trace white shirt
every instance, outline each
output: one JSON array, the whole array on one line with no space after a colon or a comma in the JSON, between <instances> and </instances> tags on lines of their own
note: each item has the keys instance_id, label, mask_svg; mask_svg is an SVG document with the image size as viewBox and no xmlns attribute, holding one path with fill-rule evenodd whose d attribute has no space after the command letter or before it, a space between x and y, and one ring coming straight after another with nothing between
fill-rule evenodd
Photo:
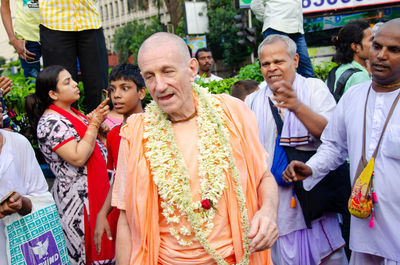
<instances>
[{"instance_id":1,"label":"white shirt","mask_svg":"<svg viewBox=\"0 0 400 265\"><path fill-rule=\"evenodd\" d=\"M16 191L22 195L37 195L47 192L48 188L47 184L39 165L36 159L35 154L30 144L26 138L19 134L0 129L0 133L3 137L3 146L0 155L0 197L6 196L8 194L12 191ZM6 238L3 221L0 218L0 264L8 264L6 252Z\"/></svg>"},{"instance_id":2,"label":"white shirt","mask_svg":"<svg viewBox=\"0 0 400 265\"><path fill-rule=\"evenodd\" d=\"M400 104L398 104L390 120L387 128L383 136L381 145L375 160L375 169L374 188L378 201L375 206L374 228L369 228L370 217L362 219L351 216L350 248L354 251L376 255L399 262L400 258L400 194L399 190L400 186ZM350 175L352 183L362 153L363 126L364 108L368 89L372 81L368 81L352 87L346 92L338 104L334 114L324 131L321 137L323 143L319 148L317 153L306 163L313 169L313 175L303 181L304 188L309 189L325 175L330 170L335 168L344 162L348 155L350 159ZM366 160L370 159L379 139L385 121L392 104L400 90L384 93L378 93L371 89L367 107L366 134Z\"/></svg>"},{"instance_id":3,"label":"white shirt","mask_svg":"<svg viewBox=\"0 0 400 265\"><path fill-rule=\"evenodd\" d=\"M205 77L201 79L204 82L209 83L207 82L214 81L219 81L224 79L213 74L212 73L210 77ZM195 77L196 83L201 78L200 75L196 75L196 79Z\"/></svg>"},{"instance_id":4,"label":"white shirt","mask_svg":"<svg viewBox=\"0 0 400 265\"><path fill-rule=\"evenodd\" d=\"M292 186L284 187L278 185L279 197L279 202L277 223L280 236L285 235L298 230L305 229L306 226L300 204L296 196L296 207L291 209L290 205L292 194ZM306 78L308 92L303 103L309 107L314 112L329 120L335 108L336 103L328 88L321 80L314 78ZM263 131L260 127L260 134L264 134L264 140L262 143L269 156L267 163L270 170L272 165L275 146L275 142L277 134L277 128L267 100L264 107L267 108L267 113L266 117L260 117L256 112L256 117L259 124L261 124L260 119L266 119L268 126L268 130ZM253 110L254 110L253 100L263 94L265 86L246 97L245 103ZM306 146L302 146L297 149L305 150L317 150L320 141L314 138L312 142ZM266 92L266 96L273 97L272 91L268 89Z\"/></svg>"},{"instance_id":5,"label":"white shirt","mask_svg":"<svg viewBox=\"0 0 400 265\"><path fill-rule=\"evenodd\" d=\"M293 33L299 33L304 34L303 23L302 4L302 0L252 0L250 7L253 12L258 20L264 23L262 31L264 32L266 29L271 28L288 34Z\"/></svg>"}]
</instances>

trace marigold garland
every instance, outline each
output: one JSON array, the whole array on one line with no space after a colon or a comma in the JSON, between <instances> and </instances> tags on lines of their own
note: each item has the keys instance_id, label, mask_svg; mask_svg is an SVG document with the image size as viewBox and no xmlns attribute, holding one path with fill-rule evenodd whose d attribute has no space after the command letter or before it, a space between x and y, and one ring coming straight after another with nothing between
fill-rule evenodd
<instances>
[{"instance_id":1,"label":"marigold garland","mask_svg":"<svg viewBox=\"0 0 400 265\"><path fill-rule=\"evenodd\" d=\"M199 153L200 201L193 202L189 178L182 154L176 144L171 122L167 119L167 115L162 111L154 101L147 105L146 109L144 137L147 141L145 154L150 163L154 181L158 188L158 192L161 198L162 213L170 226L170 234L175 237L179 244L185 246L191 246L193 237L191 229L184 226L178 227L181 218L175 213L179 212L180 216L187 218L194 232L194 239L198 240L207 252L220 264L227 264L225 260L212 248L207 239L213 228L213 221L216 211L215 207L202 207L202 201L207 200L212 204L216 206L226 186L225 181L226 174L230 171L231 175L235 182L235 192L238 200L243 231L243 242L244 254L243 259L237 264L244 265L249 263L250 251L250 241L247 236L249 228L245 198L240 182L240 177L233 158L233 154L228 137L229 133L221 117L222 110L217 101L204 89L193 83L193 90L198 102L197 110L199 114L197 118L199 139L198 143Z\"/></svg>"}]
</instances>

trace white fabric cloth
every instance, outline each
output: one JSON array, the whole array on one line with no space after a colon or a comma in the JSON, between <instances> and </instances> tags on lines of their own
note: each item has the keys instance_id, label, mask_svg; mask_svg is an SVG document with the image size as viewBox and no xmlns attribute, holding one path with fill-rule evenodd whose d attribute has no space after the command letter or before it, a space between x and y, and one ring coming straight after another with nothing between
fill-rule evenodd
<instances>
[{"instance_id":1,"label":"white fabric cloth","mask_svg":"<svg viewBox=\"0 0 400 265\"><path fill-rule=\"evenodd\" d=\"M286 187L278 186L279 196L279 202L277 222L279 233L279 238L272 250L272 257L274 264L280 265L295 264L301 265L318 264L326 257L336 250L346 244L341 236L340 229L336 214L328 214L317 220L313 221L312 225L312 229L307 229L299 201L295 196L296 208L290 208L293 187L291 185ZM270 155L267 162L270 169L271 168L273 159L277 129L268 101L268 97L272 98L272 92L264 82L259 90L249 95L244 102L255 112L260 132L260 140L266 150ZM294 89L297 91L303 91L301 97L303 103L316 113L323 116L328 120L333 112L336 104L334 99L326 85L321 80L313 78L304 78L297 74L296 79L302 78L302 82L294 82L292 86L305 86L301 89ZM316 150L320 143L318 139L312 137L309 144L296 147L301 150ZM334 258L342 261L346 260L342 251L341 254ZM285 109L280 111L286 115L289 111ZM284 119L285 122L289 122L293 119Z\"/></svg>"},{"instance_id":2,"label":"white fabric cloth","mask_svg":"<svg viewBox=\"0 0 400 265\"><path fill-rule=\"evenodd\" d=\"M302 4L302 0L252 0L250 7L253 12L258 20L264 23L262 31L264 32L266 29L271 28L275 30L290 34L291 33L299 33L304 34L303 23Z\"/></svg>"},{"instance_id":3,"label":"white fabric cloth","mask_svg":"<svg viewBox=\"0 0 400 265\"><path fill-rule=\"evenodd\" d=\"M36 159L35 154L30 144L26 138L19 134L0 129L0 133L3 137L3 146L0 155L0 198L8 194L12 191L16 191L22 195L38 195L48 191L48 187L39 165ZM0 219L0 264L8 264L6 252L6 238L5 234L3 220Z\"/></svg>"},{"instance_id":4,"label":"white fabric cloth","mask_svg":"<svg viewBox=\"0 0 400 265\"><path fill-rule=\"evenodd\" d=\"M400 183L399 173L400 169L400 104L398 104L392 116L382 140L380 149L375 160L375 167L374 188L378 201L374 206L375 210L375 225L371 230L368 226L371 218L361 219L351 216L350 247L353 251L380 256L393 261L400 262L400 234L398 230L400 223L400 195L399 191ZM323 143L316 154L306 163L313 169L313 174L303 182L305 188L309 189L331 170L337 167L344 162L348 155L350 159L350 175L352 183L361 156L362 148L364 108L368 89L372 81L368 81L352 87L346 92L338 104L334 114L330 120L321 137ZM378 93L371 89L367 107L366 134L366 159L369 160L373 151L376 146L384 123L393 102L400 90L383 93Z\"/></svg>"},{"instance_id":5,"label":"white fabric cloth","mask_svg":"<svg viewBox=\"0 0 400 265\"><path fill-rule=\"evenodd\" d=\"M296 116L293 112L284 110L284 115L280 114L283 121L283 125L281 134L280 143L281 146L289 146L294 147L308 144L311 139L311 135L307 129L304 125ZM265 112L269 110L268 106L269 106L268 96L266 96L267 91L271 91L267 83L265 83L265 86L261 88L262 91L259 96L253 99L252 107L254 107L253 111L255 112L257 116L262 117L266 116ZM308 95L309 91L308 86L308 80L297 73L292 86L296 94L299 101L303 102L307 102ZM259 125L260 130L267 130L268 125L260 120Z\"/></svg>"},{"instance_id":6,"label":"white fabric cloth","mask_svg":"<svg viewBox=\"0 0 400 265\"><path fill-rule=\"evenodd\" d=\"M245 102L252 110L256 112L256 116L260 133L260 141L269 154L268 160L267 160L269 168L271 168L273 159L277 129L268 101L269 96L272 100L273 95L271 90L267 88L267 83L264 81L259 85L260 89L247 96ZM313 111L324 117L328 120L333 112L336 104L334 99L325 83L318 79L314 78L306 78L303 84L307 86L307 95L303 97L302 102L306 105ZM311 140L308 145L304 145L298 148L302 150L316 150L320 144L319 140L311 136ZM255 110L263 107L262 116ZM286 113L289 111L284 109L280 112Z\"/></svg>"},{"instance_id":7,"label":"white fabric cloth","mask_svg":"<svg viewBox=\"0 0 400 265\"><path fill-rule=\"evenodd\" d=\"M220 77L213 74L212 73L210 77L206 77L201 80L207 83L211 81L219 81L223 79L223 78ZM196 79L195 77L196 82L201 79L200 75L196 75Z\"/></svg>"}]
</instances>

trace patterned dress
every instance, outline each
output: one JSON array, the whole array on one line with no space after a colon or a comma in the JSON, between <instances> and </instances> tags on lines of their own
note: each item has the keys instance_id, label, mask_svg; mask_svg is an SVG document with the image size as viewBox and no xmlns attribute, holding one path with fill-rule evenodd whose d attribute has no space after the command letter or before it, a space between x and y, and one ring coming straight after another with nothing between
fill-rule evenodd
<instances>
[{"instance_id":1,"label":"patterned dress","mask_svg":"<svg viewBox=\"0 0 400 265\"><path fill-rule=\"evenodd\" d=\"M69 120L58 114L50 113L42 116L39 121L37 129L37 136L40 149L56 178L51 191L55 200L60 216L62 225L66 238L67 247L71 265L86 265L85 246L84 209L88 210L88 195L87 172L86 166L80 167L75 167L68 163L56 154L55 150L64 144L74 139L79 142L81 140L78 134ZM98 139L97 142L105 160L106 158L106 148Z\"/></svg>"}]
</instances>

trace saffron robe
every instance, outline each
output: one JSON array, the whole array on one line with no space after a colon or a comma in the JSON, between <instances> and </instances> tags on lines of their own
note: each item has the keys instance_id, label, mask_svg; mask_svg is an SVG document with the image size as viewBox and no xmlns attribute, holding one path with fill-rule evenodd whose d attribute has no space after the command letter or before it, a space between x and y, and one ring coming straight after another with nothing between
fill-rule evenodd
<instances>
[{"instance_id":1,"label":"saffron robe","mask_svg":"<svg viewBox=\"0 0 400 265\"><path fill-rule=\"evenodd\" d=\"M126 125L121 129L121 143L116 176L112 198L112 205L125 210L130 228L132 245L131 252L130 264L216 264L215 260L205 251L198 241L193 240L193 245L187 247L179 245L174 237L169 234L167 225L162 214L157 187L153 181L149 162L145 156L145 149L146 139L143 138L145 114L134 114L128 120ZM268 177L273 177L267 169L267 154L258 139L258 129L255 116L243 102L227 95L213 95L219 103L222 109L222 118L229 132L229 137L235 162L240 175L242 188L246 198L246 202L250 223L258 207L257 188L265 172L268 172ZM227 188L223 193L217 206L217 212L213 221L214 227L208 238L211 245L216 248L217 253L223 256L228 263L238 263L243 257L242 229L239 207L234 189L235 185L233 178L229 175L226 179ZM172 125L177 144L183 155L190 178L193 200L199 200L199 193L197 133L197 123L195 118L184 123ZM251 254L250 264L271 264L269 250ZM181 217L182 222L188 222Z\"/></svg>"}]
</instances>

